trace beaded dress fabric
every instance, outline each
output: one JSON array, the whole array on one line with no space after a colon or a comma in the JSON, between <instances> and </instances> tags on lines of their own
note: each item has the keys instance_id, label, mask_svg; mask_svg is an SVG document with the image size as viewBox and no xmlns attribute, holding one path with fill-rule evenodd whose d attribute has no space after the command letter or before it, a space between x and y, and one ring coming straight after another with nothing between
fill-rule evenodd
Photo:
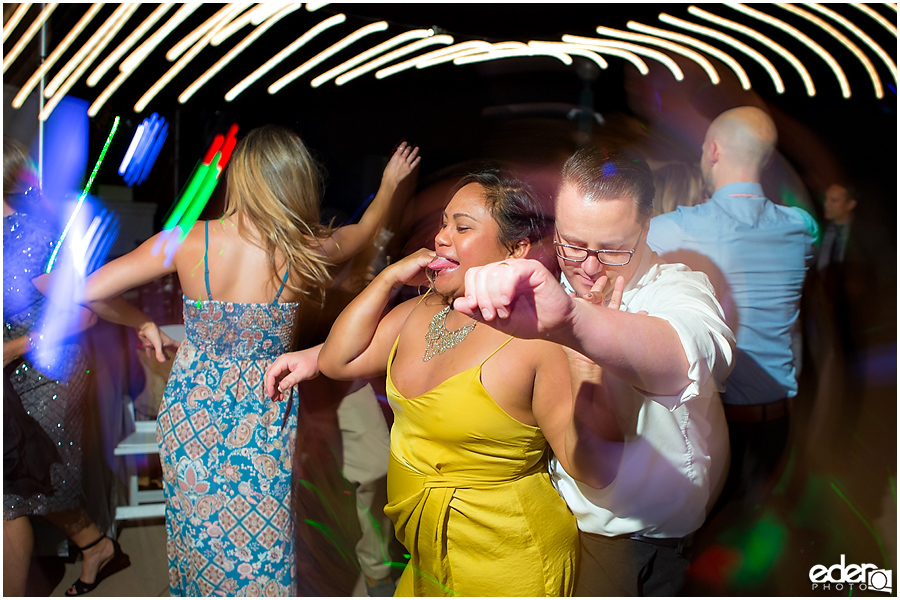
<instances>
[{"instance_id":1,"label":"beaded dress fabric","mask_svg":"<svg viewBox=\"0 0 900 600\"><path fill-rule=\"evenodd\" d=\"M296 596L294 530L291 515L291 471L297 424L297 402L272 402L265 394L263 375L276 357L289 350L292 327L299 303L277 303L278 295L271 304L184 300L185 338L177 353L159 413L157 429L164 483L170 590L172 596Z\"/></svg>"},{"instance_id":2,"label":"beaded dress fabric","mask_svg":"<svg viewBox=\"0 0 900 600\"><path fill-rule=\"evenodd\" d=\"M27 414L37 421L55 445L61 460L51 466L52 495L39 493L25 497L4 490L4 519L9 520L25 515L41 515L82 506L82 432L84 420L84 396L89 384L88 364L77 342L58 345L50 364L36 365L28 358L21 359L11 372L10 381ZM26 335L36 326L46 305L46 298L32 285L32 280L43 273L57 238L50 225L37 216L20 211L4 218L3 245L3 284L4 342Z\"/></svg>"}]
</instances>

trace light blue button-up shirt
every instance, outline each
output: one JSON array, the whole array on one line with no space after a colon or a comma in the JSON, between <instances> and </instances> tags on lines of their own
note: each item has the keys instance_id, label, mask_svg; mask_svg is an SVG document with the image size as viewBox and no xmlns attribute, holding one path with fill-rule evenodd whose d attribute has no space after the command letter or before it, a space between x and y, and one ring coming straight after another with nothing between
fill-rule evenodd
<instances>
[{"instance_id":1,"label":"light blue button-up shirt","mask_svg":"<svg viewBox=\"0 0 900 600\"><path fill-rule=\"evenodd\" d=\"M647 244L668 262L684 263L693 269L706 272L713 284L729 325L736 334L737 344L734 369L728 379L722 399L726 404L763 404L796 395L799 346L797 331L800 299L806 271L813 259L813 241L818 227L812 217L803 210L777 205L764 197L761 185L754 183L733 183L719 188L706 203L691 207L679 207L676 211L654 217L650 223Z\"/></svg>"}]
</instances>

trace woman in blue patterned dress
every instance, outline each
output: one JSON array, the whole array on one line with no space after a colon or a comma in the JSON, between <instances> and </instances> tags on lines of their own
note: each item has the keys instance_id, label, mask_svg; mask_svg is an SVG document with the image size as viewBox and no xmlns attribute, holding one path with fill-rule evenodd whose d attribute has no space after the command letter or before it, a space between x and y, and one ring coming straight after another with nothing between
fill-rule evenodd
<instances>
[{"instance_id":1,"label":"woman in blue patterned dress","mask_svg":"<svg viewBox=\"0 0 900 600\"><path fill-rule=\"evenodd\" d=\"M180 346L159 413L157 430L163 469L170 585L172 595L213 596L295 595L294 535L291 513L291 471L297 420L297 403L282 404L265 397L262 375L274 359L289 348L292 326L300 303L318 295L329 279L328 268L369 246L387 213L400 182L419 164L418 151L402 144L388 162L377 195L358 223L332 230L319 224L320 171L300 137L281 127L267 126L251 131L237 146L227 168L226 212L221 219L195 224L171 259L153 250L164 241L159 233L137 249L103 267L87 281L86 303L104 318L128 324L129 314L111 314L108 305L94 303L172 272L177 272L184 294L185 341Z\"/></svg>"}]
</instances>

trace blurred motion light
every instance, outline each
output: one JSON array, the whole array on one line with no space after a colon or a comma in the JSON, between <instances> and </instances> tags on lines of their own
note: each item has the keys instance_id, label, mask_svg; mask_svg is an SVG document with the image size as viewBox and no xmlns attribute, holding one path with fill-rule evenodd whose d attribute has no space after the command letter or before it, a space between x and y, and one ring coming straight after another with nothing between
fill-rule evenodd
<instances>
[{"instance_id":1,"label":"blurred motion light","mask_svg":"<svg viewBox=\"0 0 900 600\"><path fill-rule=\"evenodd\" d=\"M717 84L721 81L718 73L712 64L704 57L698 53L683 46L661 39L651 36L632 33L599 26L596 29L598 34L630 40L647 44L655 45L666 49L686 57L695 62L705 71L713 84ZM563 39L565 42L565 35Z\"/></svg>"},{"instance_id":2,"label":"blurred motion light","mask_svg":"<svg viewBox=\"0 0 900 600\"><path fill-rule=\"evenodd\" d=\"M823 29L853 53L861 62L869 75L875 90L875 94L878 99L883 98L883 89L881 81L872 62L859 47L835 28L820 18L792 4L775 4L774 6L784 9L813 23Z\"/></svg>"},{"instance_id":3,"label":"blurred motion light","mask_svg":"<svg viewBox=\"0 0 900 600\"><path fill-rule=\"evenodd\" d=\"M327 2L312 2L306 4L306 10L309 12L313 12L331 3Z\"/></svg>"},{"instance_id":4,"label":"blurred motion light","mask_svg":"<svg viewBox=\"0 0 900 600\"><path fill-rule=\"evenodd\" d=\"M441 62L445 62L451 60L460 53L473 52L477 52L479 48L485 48L490 46L489 42L477 41L469 41L453 45L447 48L443 48L426 53L377 71L375 75L376 79L381 79L413 67L422 68L424 63L444 57L450 57Z\"/></svg>"},{"instance_id":5,"label":"blurred motion light","mask_svg":"<svg viewBox=\"0 0 900 600\"><path fill-rule=\"evenodd\" d=\"M112 95L127 79L131 74L162 41L172 31L185 19L199 7L202 3L185 3L174 14L161 28L157 30L125 59L119 67L120 72L101 94L97 97L88 109L88 116L95 117L104 104Z\"/></svg>"},{"instance_id":6,"label":"blurred motion light","mask_svg":"<svg viewBox=\"0 0 900 600\"><path fill-rule=\"evenodd\" d=\"M887 67L891 73L895 82L897 82L897 69L896 65L880 45L858 27L841 15L826 7L820 4L814 3L810 3L806 6L816 11L827 16L842 25L863 41L871 49L872 49Z\"/></svg>"},{"instance_id":7,"label":"blurred motion light","mask_svg":"<svg viewBox=\"0 0 900 600\"><path fill-rule=\"evenodd\" d=\"M711 45L690 36L662 29L641 24L634 21L629 21L626 25L629 29L650 35L654 35L684 44L705 52L713 57L717 58L730 67L737 77L743 89L747 90L751 89L749 77L744 69L736 60L726 53Z\"/></svg>"},{"instance_id":8,"label":"blurred motion light","mask_svg":"<svg viewBox=\"0 0 900 600\"><path fill-rule=\"evenodd\" d=\"M52 98L44 105L39 116L40 121L45 121L59 103L111 41L124 24L137 9L140 4L121 4L107 21L93 37L96 41L87 57L83 58L75 70L58 88Z\"/></svg>"},{"instance_id":9,"label":"blurred motion light","mask_svg":"<svg viewBox=\"0 0 900 600\"><path fill-rule=\"evenodd\" d=\"M144 119L137 129L135 133L124 158L118 169L118 173L123 176L126 183L129 187L143 182L152 168L168 132L168 125L164 118L160 118L157 113L153 113L149 118Z\"/></svg>"},{"instance_id":10,"label":"blurred motion light","mask_svg":"<svg viewBox=\"0 0 900 600\"><path fill-rule=\"evenodd\" d=\"M195 168L184 189L166 219L162 231L153 248L154 255L162 251L166 257L165 264L169 266L175 253L199 217L212 194L236 144L237 125L233 123L225 136L217 134L205 156Z\"/></svg>"},{"instance_id":11,"label":"blurred motion light","mask_svg":"<svg viewBox=\"0 0 900 600\"><path fill-rule=\"evenodd\" d=\"M12 102L12 107L19 109L27 98L40 81L53 66L60 57L67 49L93 18L103 7L104 3L95 3L88 10L79 20L73 28L63 39L22 87L15 97Z\"/></svg>"},{"instance_id":12,"label":"blurred motion light","mask_svg":"<svg viewBox=\"0 0 900 600\"><path fill-rule=\"evenodd\" d=\"M365 26L352 33L314 56L292 71L285 75L269 86L267 90L269 94L275 94L284 87L316 66L325 60L356 41L370 34L384 30L388 27L387 23L382 21Z\"/></svg>"},{"instance_id":13,"label":"blurred motion light","mask_svg":"<svg viewBox=\"0 0 900 600\"><path fill-rule=\"evenodd\" d=\"M529 41L528 45L535 48L542 49L551 49L559 51L569 55L575 55L587 58L596 64L599 68L608 69L608 62L593 50L581 45L572 43L558 42Z\"/></svg>"},{"instance_id":14,"label":"blurred motion light","mask_svg":"<svg viewBox=\"0 0 900 600\"><path fill-rule=\"evenodd\" d=\"M188 87L182 93L178 98L179 102L183 104L193 96L203 85L263 34L280 20L301 7L302 3L287 4L278 12L270 16L270 18L258 26L238 44L234 47Z\"/></svg>"},{"instance_id":15,"label":"blurred motion light","mask_svg":"<svg viewBox=\"0 0 900 600\"><path fill-rule=\"evenodd\" d=\"M261 66L226 93L225 100L229 102L233 100L248 87L297 50L322 32L345 21L347 17L343 14L338 14L322 21L313 27ZM384 29L388 25L384 23Z\"/></svg>"},{"instance_id":16,"label":"blurred motion light","mask_svg":"<svg viewBox=\"0 0 900 600\"><path fill-rule=\"evenodd\" d=\"M3 72L5 73L12 64L21 53L44 23L57 7L59 3L48 3L19 39L10 51L3 59ZM7 36L6 31L3 36Z\"/></svg>"},{"instance_id":17,"label":"blurred motion light","mask_svg":"<svg viewBox=\"0 0 900 600\"><path fill-rule=\"evenodd\" d=\"M221 34L225 25L230 24L230 19L245 11L252 6L253 2L240 2L226 5L174 45L170 49L166 54L166 59L171 62L175 60L200 39L204 37L209 31L222 21L227 14L229 17L229 21L221 25L214 36Z\"/></svg>"},{"instance_id":18,"label":"blurred motion light","mask_svg":"<svg viewBox=\"0 0 900 600\"><path fill-rule=\"evenodd\" d=\"M161 28L156 31L129 56L119 67L120 71L129 73L135 70L156 47L179 25L189 16L203 4L201 3L185 3L174 14Z\"/></svg>"},{"instance_id":19,"label":"blurred motion light","mask_svg":"<svg viewBox=\"0 0 900 600\"><path fill-rule=\"evenodd\" d=\"M470 54L456 58L452 61L456 65L462 65L507 58L520 57L546 56L555 58L567 65L571 65L572 61L571 57L564 53L551 47L538 48L518 42L503 42L492 45L487 51L474 54Z\"/></svg>"},{"instance_id":20,"label":"blurred motion light","mask_svg":"<svg viewBox=\"0 0 900 600\"><path fill-rule=\"evenodd\" d=\"M113 65L126 52L167 12L172 8L173 4L167 3L163 3L158 6L147 18L140 26L130 33L124 41L117 47L115 51L108 55L87 79L88 86L94 87Z\"/></svg>"},{"instance_id":21,"label":"blurred motion light","mask_svg":"<svg viewBox=\"0 0 900 600\"><path fill-rule=\"evenodd\" d=\"M661 13L658 18L665 23L679 27L714 38L744 53L763 66L772 79L777 93L784 94L784 88L782 79L772 63L757 51L747 45L732 37L710 28L697 25L687 21L673 17L665 13Z\"/></svg>"},{"instance_id":22,"label":"blurred motion light","mask_svg":"<svg viewBox=\"0 0 900 600\"><path fill-rule=\"evenodd\" d=\"M207 46L210 40L231 18L235 14L244 9L239 5L230 5L225 9L219 10L219 21L186 53L141 97L134 107L135 112L141 112L157 93L197 55L201 50Z\"/></svg>"},{"instance_id":23,"label":"blurred motion light","mask_svg":"<svg viewBox=\"0 0 900 600\"><path fill-rule=\"evenodd\" d=\"M452 44L454 40L450 35L441 34L436 36L430 35L406 46L390 52L340 76L335 80L335 84L340 86L359 76L401 57L429 46L439 44Z\"/></svg>"},{"instance_id":24,"label":"blurred motion light","mask_svg":"<svg viewBox=\"0 0 900 600\"><path fill-rule=\"evenodd\" d=\"M564 36L563 40L588 46L607 49L612 48L629 51L635 54L653 58L663 63L670 71L677 81L682 81L684 77L683 73L676 63L668 56L659 51L648 49L636 44L611 40L605 40L575 36L568 36L569 40Z\"/></svg>"},{"instance_id":25,"label":"blurred motion light","mask_svg":"<svg viewBox=\"0 0 900 600\"><path fill-rule=\"evenodd\" d=\"M402 33L363 52L313 79L310 84L314 89L347 71L368 60L392 48L408 41L420 39L429 36L428 30L422 29L418 29ZM387 29L387 23L383 21L379 23L384 23L384 29Z\"/></svg>"},{"instance_id":26,"label":"blurred motion light","mask_svg":"<svg viewBox=\"0 0 900 600\"><path fill-rule=\"evenodd\" d=\"M872 18L890 32L894 37L898 36L897 26L889 21L870 7L865 4L859 3L849 3L849 5L863 12ZM886 3L887 6L896 12L897 8L895 4Z\"/></svg>"},{"instance_id":27,"label":"blurred motion light","mask_svg":"<svg viewBox=\"0 0 900 600\"><path fill-rule=\"evenodd\" d=\"M52 269L59 251L84 201L87 196L98 171L104 159L109 146L116 132L120 121L120 117L116 116L110 132L92 172L84 189L78 199L71 215L48 261L45 273L50 273Z\"/></svg>"},{"instance_id":28,"label":"blurred motion light","mask_svg":"<svg viewBox=\"0 0 900 600\"><path fill-rule=\"evenodd\" d=\"M211 45L215 47L219 45L239 30L248 24L256 26L263 22L273 15L284 9L289 4L282 2L265 2L258 4L251 10L242 14L234 19L219 31L211 40Z\"/></svg>"},{"instance_id":29,"label":"blurred motion light","mask_svg":"<svg viewBox=\"0 0 900 600\"><path fill-rule=\"evenodd\" d=\"M48 98L54 95L58 88L66 81L70 74L83 64L86 58L106 36L110 29L115 27L116 32L124 24L124 20L120 22L120 17L127 12L129 17L139 5L134 4L130 5L121 4L88 39L78 50L72 58L58 71L47 85L43 94Z\"/></svg>"},{"instance_id":30,"label":"blurred motion light","mask_svg":"<svg viewBox=\"0 0 900 600\"><path fill-rule=\"evenodd\" d=\"M693 6L689 6L688 12L693 15L730 29L740 32L772 50L787 60L798 72L803 82L809 97L815 96L815 86L807 69L791 52L770 38L749 27L737 23ZM821 56L836 73L845 98L849 97L850 93L849 86L843 72L831 56L820 46L799 31L783 22L761 12L738 4L725 4L728 6L745 14L774 26L791 35L806 45Z\"/></svg>"},{"instance_id":31,"label":"blurred motion light","mask_svg":"<svg viewBox=\"0 0 900 600\"><path fill-rule=\"evenodd\" d=\"M2 39L4 43L19 23L32 5L32 3L20 3L14 12L3 26L3 35Z\"/></svg>"}]
</instances>

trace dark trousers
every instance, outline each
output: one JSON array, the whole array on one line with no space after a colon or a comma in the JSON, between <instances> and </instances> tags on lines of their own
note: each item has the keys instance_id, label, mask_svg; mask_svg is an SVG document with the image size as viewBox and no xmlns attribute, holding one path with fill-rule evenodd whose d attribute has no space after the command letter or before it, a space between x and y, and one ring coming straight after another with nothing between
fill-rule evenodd
<instances>
[{"instance_id":1,"label":"dark trousers","mask_svg":"<svg viewBox=\"0 0 900 600\"><path fill-rule=\"evenodd\" d=\"M728 422L731 452L731 462L727 478L721 494L710 516L712 516L727 504L733 503L739 505L740 512L746 512L764 500L777 483L786 466L790 423L789 415L780 418L756 423Z\"/></svg>"},{"instance_id":2,"label":"dark trousers","mask_svg":"<svg viewBox=\"0 0 900 600\"><path fill-rule=\"evenodd\" d=\"M684 582L684 574L689 564L684 548L666 546L633 539L627 536L611 537L580 532L581 560L576 581L575 596L585 597L596 596L676 596Z\"/></svg>"}]
</instances>

